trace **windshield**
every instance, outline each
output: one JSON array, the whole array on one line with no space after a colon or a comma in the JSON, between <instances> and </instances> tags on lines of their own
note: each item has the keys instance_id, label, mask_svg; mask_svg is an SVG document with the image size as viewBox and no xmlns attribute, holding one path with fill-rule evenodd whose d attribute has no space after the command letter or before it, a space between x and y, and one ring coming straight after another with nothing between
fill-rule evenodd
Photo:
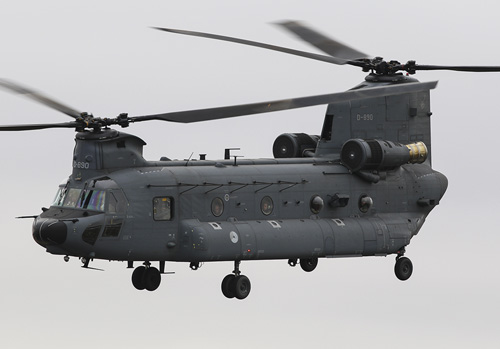
<instances>
[{"instance_id":1,"label":"windshield","mask_svg":"<svg viewBox=\"0 0 500 349\"><path fill-rule=\"evenodd\" d=\"M67 207L76 207L81 191L80 189L70 188L64 187L60 187L52 204L52 206Z\"/></svg>"},{"instance_id":2,"label":"windshield","mask_svg":"<svg viewBox=\"0 0 500 349\"><path fill-rule=\"evenodd\" d=\"M107 177L102 177L90 181L81 189L71 187L72 183L68 180L60 185L51 206L67 208L72 208L95 211L106 212L113 214L124 214L128 206L128 202L123 192L118 186L115 181Z\"/></svg>"},{"instance_id":3,"label":"windshield","mask_svg":"<svg viewBox=\"0 0 500 349\"><path fill-rule=\"evenodd\" d=\"M100 211L104 212L105 206L106 192L103 190L83 190L74 188L60 187L58 191L52 204L52 206L64 207L69 208L76 208Z\"/></svg>"},{"instance_id":4,"label":"windshield","mask_svg":"<svg viewBox=\"0 0 500 349\"><path fill-rule=\"evenodd\" d=\"M67 192L63 202L63 207L75 207L76 205L81 192L81 190L80 189L70 188Z\"/></svg>"},{"instance_id":5,"label":"windshield","mask_svg":"<svg viewBox=\"0 0 500 349\"><path fill-rule=\"evenodd\" d=\"M66 192L67 189L63 187L60 187L57 192L55 197L52 203L52 206L62 206Z\"/></svg>"}]
</instances>

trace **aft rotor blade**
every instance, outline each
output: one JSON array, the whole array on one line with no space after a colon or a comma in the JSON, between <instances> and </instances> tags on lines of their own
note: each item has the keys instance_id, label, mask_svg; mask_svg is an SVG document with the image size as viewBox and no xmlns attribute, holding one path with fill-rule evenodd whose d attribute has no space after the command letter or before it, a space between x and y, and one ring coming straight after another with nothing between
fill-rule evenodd
<instances>
[{"instance_id":1,"label":"aft rotor blade","mask_svg":"<svg viewBox=\"0 0 500 349\"><path fill-rule=\"evenodd\" d=\"M130 122L134 122L152 120L159 120L186 123L205 121L248 115L314 106L366 98L378 97L423 91L435 88L438 81L422 83L418 82L414 83L408 83L371 88L365 88L338 93L328 94L297 98L272 101L258 103L203 109L142 116L130 117Z\"/></svg>"},{"instance_id":2,"label":"aft rotor blade","mask_svg":"<svg viewBox=\"0 0 500 349\"><path fill-rule=\"evenodd\" d=\"M70 122L66 123L44 124L36 124L16 125L0 126L0 131L25 131L45 129L54 128L76 128L81 125L79 124L81 123L73 122Z\"/></svg>"},{"instance_id":3,"label":"aft rotor blade","mask_svg":"<svg viewBox=\"0 0 500 349\"><path fill-rule=\"evenodd\" d=\"M343 60L349 61L361 59L370 59L373 57L328 37L299 22L293 21L277 22L276 24L278 25L294 34L298 37L333 57L339 58Z\"/></svg>"},{"instance_id":4,"label":"aft rotor blade","mask_svg":"<svg viewBox=\"0 0 500 349\"><path fill-rule=\"evenodd\" d=\"M155 27L151 27L154 29L179 34L206 38L236 43L246 45L262 48L270 50L277 51L294 55L312 59L329 63L337 64L342 65L347 63L348 61L344 59L307 52L283 47L248 40L232 37L213 34L201 32L182 30L167 28Z\"/></svg>"},{"instance_id":5,"label":"aft rotor blade","mask_svg":"<svg viewBox=\"0 0 500 349\"><path fill-rule=\"evenodd\" d=\"M65 114L76 119L79 118L81 113L72 108L57 101L38 92L14 82L3 79L0 79L0 86L12 92L24 95L24 96L36 101L49 107Z\"/></svg>"},{"instance_id":6,"label":"aft rotor blade","mask_svg":"<svg viewBox=\"0 0 500 349\"><path fill-rule=\"evenodd\" d=\"M500 72L500 66L446 66L426 65L416 65L412 68L415 70L448 70L466 72Z\"/></svg>"}]
</instances>

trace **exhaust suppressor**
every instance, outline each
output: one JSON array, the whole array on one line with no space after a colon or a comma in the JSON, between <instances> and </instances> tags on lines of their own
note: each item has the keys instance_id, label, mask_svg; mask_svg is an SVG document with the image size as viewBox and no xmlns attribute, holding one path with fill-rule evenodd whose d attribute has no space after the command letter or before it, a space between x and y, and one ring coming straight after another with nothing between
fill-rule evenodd
<instances>
[{"instance_id":1,"label":"exhaust suppressor","mask_svg":"<svg viewBox=\"0 0 500 349\"><path fill-rule=\"evenodd\" d=\"M390 141L378 140L351 139L344 143L341 150L341 161L350 171L355 172L363 170L388 170L393 169L405 164L420 164L426 161L428 153L427 148L423 142L419 142L406 145Z\"/></svg>"}]
</instances>

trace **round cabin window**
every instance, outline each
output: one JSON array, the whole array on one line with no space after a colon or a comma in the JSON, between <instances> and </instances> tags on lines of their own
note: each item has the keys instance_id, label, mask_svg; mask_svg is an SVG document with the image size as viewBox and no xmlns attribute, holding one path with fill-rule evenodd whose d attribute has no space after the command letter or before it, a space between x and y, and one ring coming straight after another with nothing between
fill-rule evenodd
<instances>
[{"instance_id":1,"label":"round cabin window","mask_svg":"<svg viewBox=\"0 0 500 349\"><path fill-rule=\"evenodd\" d=\"M321 211L324 206L324 202L322 198L318 195L316 195L312 197L310 201L310 208L312 213L317 214Z\"/></svg>"},{"instance_id":2,"label":"round cabin window","mask_svg":"<svg viewBox=\"0 0 500 349\"><path fill-rule=\"evenodd\" d=\"M221 216L224 210L224 206L223 201L220 197L217 197L212 200L211 207L212 214L216 217L217 217Z\"/></svg>"},{"instance_id":3,"label":"round cabin window","mask_svg":"<svg viewBox=\"0 0 500 349\"><path fill-rule=\"evenodd\" d=\"M262 213L267 216L271 214L273 212L273 208L274 206L271 197L267 196L265 196L261 201L261 205L260 205Z\"/></svg>"},{"instance_id":4,"label":"round cabin window","mask_svg":"<svg viewBox=\"0 0 500 349\"><path fill-rule=\"evenodd\" d=\"M366 213L369 211L373 204L373 199L370 197L366 195L362 195L359 200L359 203L358 203L360 211L364 213Z\"/></svg>"}]
</instances>

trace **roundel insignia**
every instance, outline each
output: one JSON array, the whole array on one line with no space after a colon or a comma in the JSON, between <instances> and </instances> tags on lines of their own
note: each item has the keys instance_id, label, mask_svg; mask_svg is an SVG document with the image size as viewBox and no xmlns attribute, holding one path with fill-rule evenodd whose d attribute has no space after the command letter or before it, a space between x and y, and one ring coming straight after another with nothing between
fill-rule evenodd
<instances>
[{"instance_id":1,"label":"roundel insignia","mask_svg":"<svg viewBox=\"0 0 500 349\"><path fill-rule=\"evenodd\" d=\"M230 239L232 243L237 243L239 239L237 233L233 231L231 231L229 235L230 235Z\"/></svg>"}]
</instances>

